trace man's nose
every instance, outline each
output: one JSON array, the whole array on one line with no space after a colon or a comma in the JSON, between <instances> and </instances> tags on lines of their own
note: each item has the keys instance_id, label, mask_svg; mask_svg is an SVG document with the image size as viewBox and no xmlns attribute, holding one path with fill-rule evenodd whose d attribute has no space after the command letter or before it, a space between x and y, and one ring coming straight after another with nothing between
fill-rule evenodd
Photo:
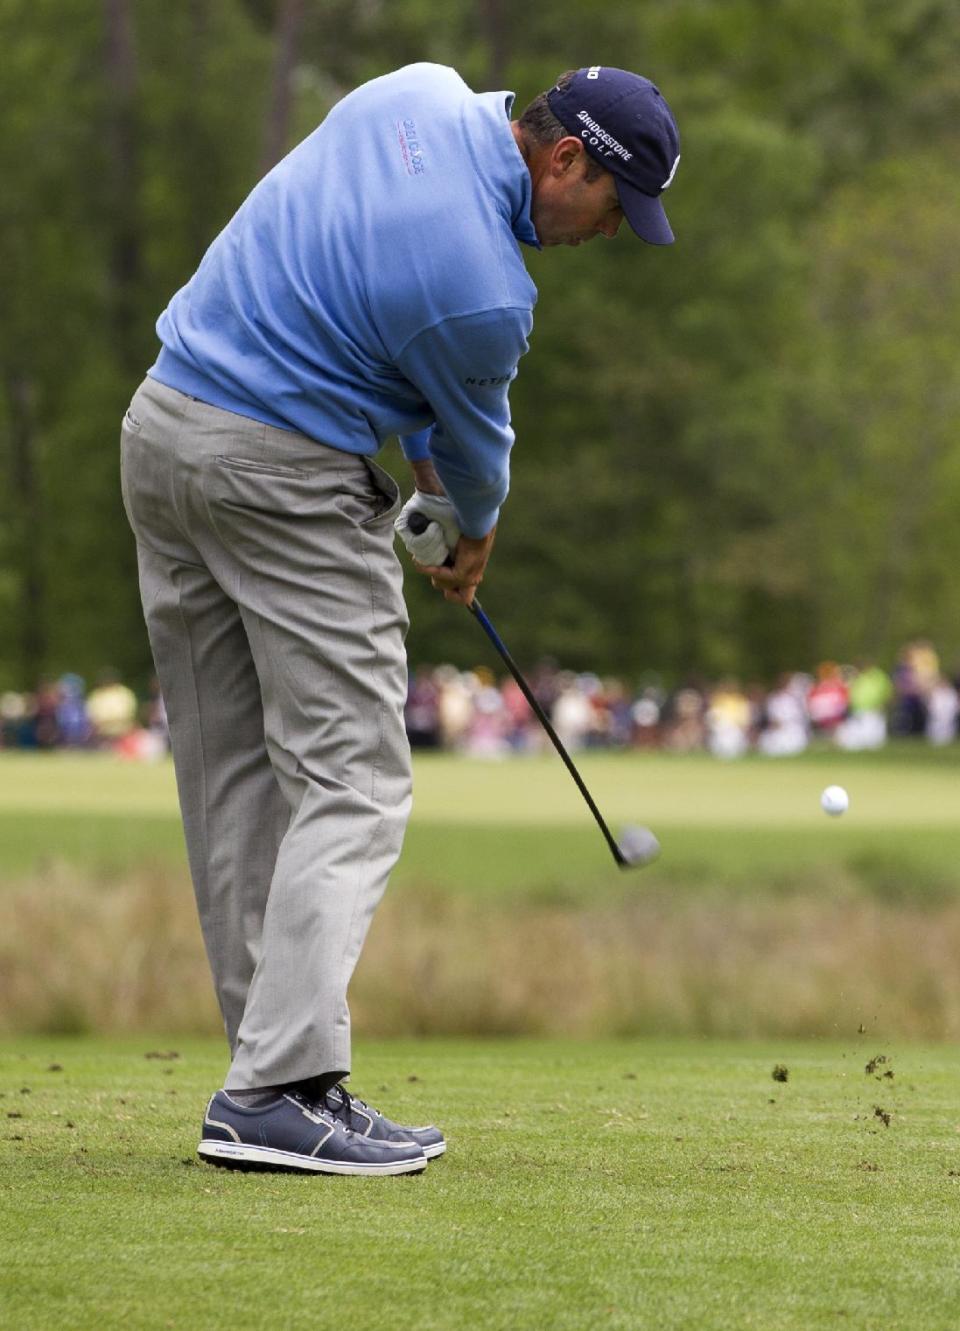
<instances>
[{"instance_id":1,"label":"man's nose","mask_svg":"<svg viewBox=\"0 0 960 1331\"><path fill-rule=\"evenodd\" d=\"M615 238L623 220L622 215L621 217L613 218L601 224L599 228L601 234L610 239Z\"/></svg>"}]
</instances>

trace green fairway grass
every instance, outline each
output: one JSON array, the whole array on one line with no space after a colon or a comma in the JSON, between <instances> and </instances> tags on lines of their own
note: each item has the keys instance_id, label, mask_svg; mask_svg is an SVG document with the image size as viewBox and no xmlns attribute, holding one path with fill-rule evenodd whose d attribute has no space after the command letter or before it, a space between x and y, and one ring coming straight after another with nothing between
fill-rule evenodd
<instances>
[{"instance_id":1,"label":"green fairway grass","mask_svg":"<svg viewBox=\"0 0 960 1331\"><path fill-rule=\"evenodd\" d=\"M387 1180L235 1174L195 1163L202 1104L223 1073L223 1052L218 1041L15 1040L0 1044L0 1189L0 1322L10 1328L314 1328L319 1324L392 1331L580 1331L585 1328L807 1331L955 1331L960 1305L960 1054L956 1049L878 1046L852 1033L845 1042L744 1044L696 1042L402 1042L360 1045L353 1070L356 1090L408 1122L435 1119L447 1132L450 1150L421 1176ZM787 1067L786 1083L771 1078L776 1063Z\"/></svg>"},{"instance_id":2,"label":"green fairway grass","mask_svg":"<svg viewBox=\"0 0 960 1331\"><path fill-rule=\"evenodd\" d=\"M825 828L714 826L658 827L664 854L653 866L624 875L617 869L593 825L522 825L448 821L428 822L413 818L393 881L397 889L416 884L477 897L519 892L540 899L580 900L658 885L702 892L721 885L751 892L789 891L801 886L829 892L837 867L850 867L872 892L889 899L937 900L960 893L960 827L934 826L921 828L848 825L842 829ZM0 812L0 884L59 860L109 877L142 864L185 866L186 856L179 816L32 812Z\"/></svg>"},{"instance_id":3,"label":"green fairway grass","mask_svg":"<svg viewBox=\"0 0 960 1331\"><path fill-rule=\"evenodd\" d=\"M610 824L649 823L662 839L663 857L654 867L630 876L630 882L702 889L718 884L743 886L752 891L829 886L832 870L845 867L879 894L942 897L956 890L960 860L960 753L907 744L876 755L810 754L796 760L721 763L703 755L585 754L583 772ZM568 775L551 754L491 764L452 755L422 755L416 761L414 812L395 882L426 883L447 891L592 894L621 890L624 882ZM139 765L97 755L0 755L0 877L8 878L55 859L113 873L144 862L185 863L171 763ZM821 788L836 781L848 786L853 806L843 819L830 819L818 808Z\"/></svg>"}]
</instances>

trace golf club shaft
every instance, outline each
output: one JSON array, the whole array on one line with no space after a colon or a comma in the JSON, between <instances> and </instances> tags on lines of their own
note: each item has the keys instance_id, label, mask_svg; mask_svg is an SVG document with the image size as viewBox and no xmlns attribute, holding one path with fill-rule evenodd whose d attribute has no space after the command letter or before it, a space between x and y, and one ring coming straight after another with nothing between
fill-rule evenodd
<instances>
[{"instance_id":1,"label":"golf club shaft","mask_svg":"<svg viewBox=\"0 0 960 1331\"><path fill-rule=\"evenodd\" d=\"M571 758L529 685L478 600L474 598L467 608L479 623L520 689L522 693L565 765L600 828L617 865L622 868L627 867L628 861L611 832ZM410 519L410 529L417 535L421 534L429 524L429 520L421 513L413 513ZM447 566L453 566L452 555L445 560Z\"/></svg>"},{"instance_id":2,"label":"golf club shaft","mask_svg":"<svg viewBox=\"0 0 960 1331\"><path fill-rule=\"evenodd\" d=\"M475 598L468 608L483 629L514 679L569 772L601 830L617 864L624 868L626 860L571 758L549 719L478 600Z\"/></svg>"}]
</instances>

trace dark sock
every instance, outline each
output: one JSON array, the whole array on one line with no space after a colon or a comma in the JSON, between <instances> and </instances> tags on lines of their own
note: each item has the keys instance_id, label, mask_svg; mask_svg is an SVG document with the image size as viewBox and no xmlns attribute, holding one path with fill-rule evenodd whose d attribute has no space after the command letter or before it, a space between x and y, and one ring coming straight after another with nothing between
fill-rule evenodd
<instances>
[{"instance_id":1,"label":"dark sock","mask_svg":"<svg viewBox=\"0 0 960 1331\"><path fill-rule=\"evenodd\" d=\"M317 1102L321 1101L327 1092L349 1074L339 1071L319 1075L304 1079L296 1084L296 1089L308 1099Z\"/></svg>"},{"instance_id":2,"label":"dark sock","mask_svg":"<svg viewBox=\"0 0 960 1331\"><path fill-rule=\"evenodd\" d=\"M243 1108L258 1108L273 1103L287 1091L296 1091L309 1100L318 1102L323 1099L327 1091L343 1079L348 1073L340 1071L317 1075L289 1085L260 1088L253 1090L232 1090L226 1087L226 1094Z\"/></svg>"}]
</instances>

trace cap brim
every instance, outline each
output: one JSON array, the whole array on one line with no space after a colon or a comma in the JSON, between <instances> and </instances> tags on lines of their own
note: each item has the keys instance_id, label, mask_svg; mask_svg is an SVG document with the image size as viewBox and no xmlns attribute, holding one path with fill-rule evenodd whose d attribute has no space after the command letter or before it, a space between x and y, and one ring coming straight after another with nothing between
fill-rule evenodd
<instances>
[{"instance_id":1,"label":"cap brim","mask_svg":"<svg viewBox=\"0 0 960 1331\"><path fill-rule=\"evenodd\" d=\"M633 231L648 244L666 245L674 243L674 236L659 197L651 196L631 185L621 178L617 178L616 184L621 205L627 220Z\"/></svg>"}]
</instances>

